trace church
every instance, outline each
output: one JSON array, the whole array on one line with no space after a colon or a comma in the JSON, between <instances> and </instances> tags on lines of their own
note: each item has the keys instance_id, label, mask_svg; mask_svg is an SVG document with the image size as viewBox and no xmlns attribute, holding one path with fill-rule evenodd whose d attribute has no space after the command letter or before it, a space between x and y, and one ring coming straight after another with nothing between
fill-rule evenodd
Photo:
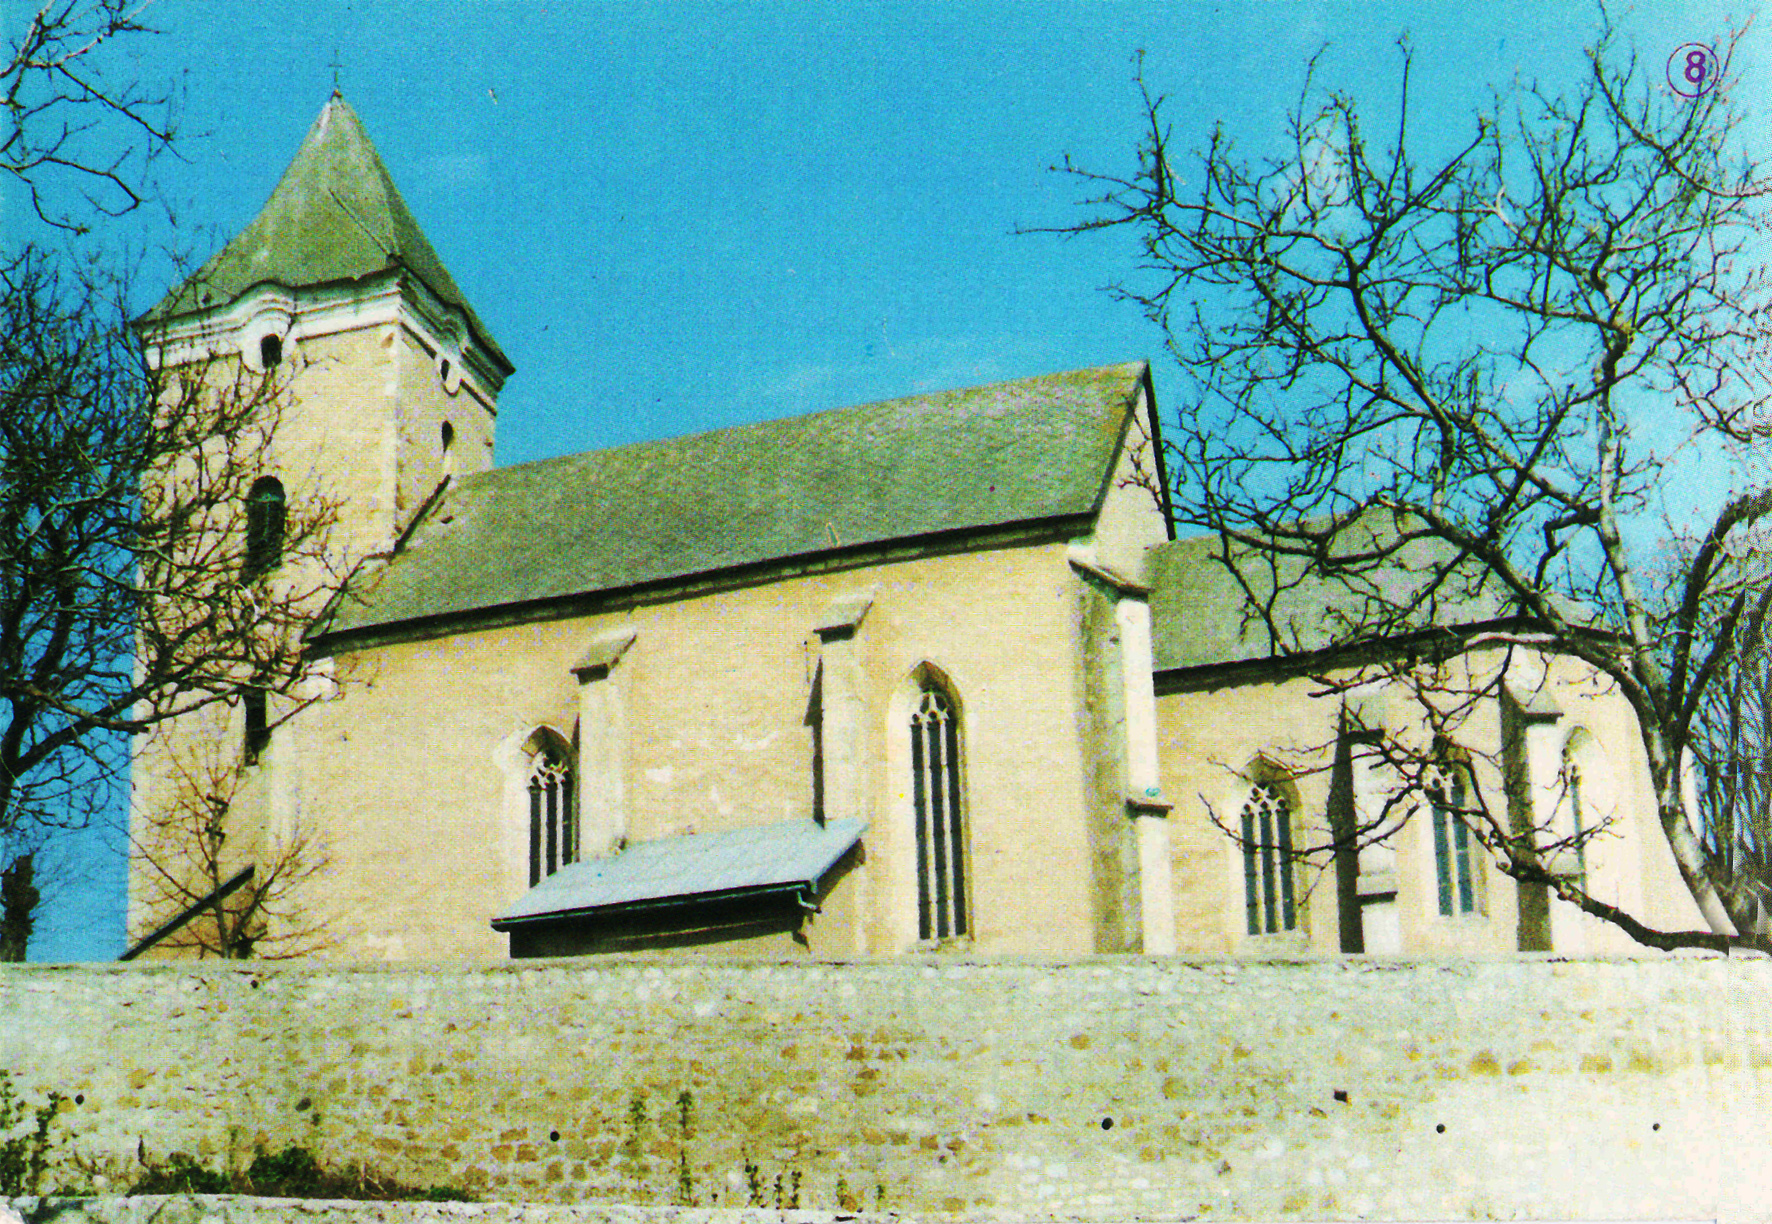
<instances>
[{"instance_id":1,"label":"church","mask_svg":"<svg viewBox=\"0 0 1772 1224\"><path fill-rule=\"evenodd\" d=\"M1448 765L1441 790L1401 797L1371 737L1414 716L1397 693L1320 684L1307 648L1325 613L1306 585L1279 594L1303 636L1279 649L1216 557L1218 538L1174 538L1156 385L1144 362L1123 362L496 468L497 396L514 367L423 234L355 114L335 93L256 220L137 324L162 365L222 360L276 380L289 396L241 523L274 566L283 505L323 493L340 507L328 541L352 575L307 631L301 693L239 703L137 738L132 750L130 930L142 955L180 955L178 932L225 898L173 909L148 864L155 811L173 800L172 758L195 743L236 760L241 786L228 811L230 864L242 872L298 838L323 857L270 922L313 925L311 954L339 960L504 958L666 950L828 957L892 954L1461 953L1629 950L1625 936L1499 873L1460 818L1462 788L1488 788L1517 820L1603 830L1574 865L1600 894L1655 922L1697 922L1659 830L1630 708L1573 661L1484 644L1500 609L1454 609L1464 668L1507 672L1469 726L1484 751ZM1379 827L1397 813L1387 837L1353 840L1338 830Z\"/></svg>"}]
</instances>

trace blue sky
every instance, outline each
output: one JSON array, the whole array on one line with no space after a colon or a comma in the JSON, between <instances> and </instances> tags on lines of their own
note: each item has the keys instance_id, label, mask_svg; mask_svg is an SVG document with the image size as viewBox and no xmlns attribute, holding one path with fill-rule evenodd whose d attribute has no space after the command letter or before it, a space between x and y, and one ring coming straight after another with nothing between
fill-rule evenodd
<instances>
[{"instance_id":1,"label":"blue sky","mask_svg":"<svg viewBox=\"0 0 1772 1224\"><path fill-rule=\"evenodd\" d=\"M501 400L496 459L507 463L917 392L1141 357L1153 359L1159 404L1168 382L1159 333L1133 308L1101 292L1135 257L1128 236L1019 235L1016 230L1077 221L1079 185L1047 169L1066 154L1091 168L1130 171L1140 130L1135 54L1153 91L1166 94L1177 144L1191 148L1221 119L1248 154L1273 147L1311 55L1325 46L1318 81L1377 104L1395 100L1399 33L1414 43L1416 132L1427 141L1465 132L1491 89L1521 78L1571 80L1597 24L1591 5L1050 3L790 4L409 2L157 0L147 14L164 33L137 43L114 71L175 83L183 96L180 156L155 167L177 224L145 209L98 234L103 243L207 256L260 209L337 79L432 243L518 369ZM121 858L112 853L62 887L33 947L33 960L113 956L122 947ZM1679 43L1716 41L1729 22L1725 6L1692 2L1613 12L1654 74ZM1764 131L1769 38L1754 30L1735 66L1752 124ZM151 260L138 293L144 307L166 287ZM5 199L0 218L20 227L18 200ZM15 24L30 6L10 0L3 20Z\"/></svg>"}]
</instances>

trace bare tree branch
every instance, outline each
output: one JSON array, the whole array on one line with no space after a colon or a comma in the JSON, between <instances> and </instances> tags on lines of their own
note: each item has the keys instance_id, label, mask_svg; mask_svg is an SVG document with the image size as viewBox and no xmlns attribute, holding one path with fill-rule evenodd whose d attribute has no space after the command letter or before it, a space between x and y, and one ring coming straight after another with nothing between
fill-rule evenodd
<instances>
[{"instance_id":1,"label":"bare tree branch","mask_svg":"<svg viewBox=\"0 0 1772 1224\"><path fill-rule=\"evenodd\" d=\"M132 831L133 855L145 879L144 930L135 932L137 938L179 916L187 920L160 938L157 947L203 957L285 959L311 954L331 944L327 922L303 906L303 884L330 866L326 846L301 828L282 831L243 827L235 811L252 772L241 760L217 753L215 744L204 744L193 752L169 754L177 778L166 802ZM244 887L224 888L245 866L253 869Z\"/></svg>"},{"instance_id":2,"label":"bare tree branch","mask_svg":"<svg viewBox=\"0 0 1772 1224\"><path fill-rule=\"evenodd\" d=\"M1768 675L1763 633L1771 577L1750 546L1772 505L1766 487L1741 488L1696 532L1653 521L1681 455L1646 443L1645 414L1684 417L1684 456L1710 462L1767 433L1772 296L1763 268L1772 185L1743 154L1728 83L1696 100L1674 97L1619 46L1608 24L1590 52L1587 77L1563 91L1516 85L1446 151L1426 156L1412 146L1408 44L1401 44L1400 98L1386 146L1370 140L1356 101L1307 82L1274 159L1243 159L1217 129L1191 159L1178 159L1158 96L1140 79L1145 131L1132 175L1061 166L1089 189L1086 217L1060 232L1128 229L1140 238L1139 267L1114 290L1160 326L1188 382L1169 455L1179 524L1216 536L1250 621L1264 627L1279 656L1308 648L1283 609L1324 590L1330 647L1309 643L1311 665L1339 687L1384 681L1413 695L1433 742L1384 749L1385 765L1401 786L1449 752L1475 751L1457 716L1484 684L1448 681L1443 661L1395 650L1387 663L1370 662L1372 648L1454 622L1505 622L1521 642L1583 661L1634 710L1663 833L1710 932L1657 932L1554 868L1571 848L1554 828L1512 829L1476 791L1463 821L1502 869L1657 947L1761 944L1766 784L1767 737L1733 698L1765 699ZM1708 799L1694 811L1682 791L1694 762L1703 771ZM1389 814L1354 836L1395 835Z\"/></svg>"},{"instance_id":3,"label":"bare tree branch","mask_svg":"<svg viewBox=\"0 0 1772 1224\"><path fill-rule=\"evenodd\" d=\"M171 148L175 135L171 94L148 90L135 80L113 80L109 74L116 44L153 31L141 20L149 0L51 0L35 11L18 41L0 51L0 106L6 111L6 125L0 129L0 170L26 191L37 217L54 228L85 233L91 214L114 218L143 203L141 180L150 161Z\"/></svg>"},{"instance_id":4,"label":"bare tree branch","mask_svg":"<svg viewBox=\"0 0 1772 1224\"><path fill-rule=\"evenodd\" d=\"M93 274L63 275L43 253L29 249L0 267L0 842L32 844L37 830L83 828L115 800L113 784L126 765L126 739L205 708L266 707L286 712L308 701L300 634L344 577L325 541L337 508L322 489L281 506L273 568L255 564L247 523L249 498L266 469L268 445L287 397L288 369L258 374L228 355L164 370L152 363L127 323L121 288Z\"/></svg>"}]
</instances>

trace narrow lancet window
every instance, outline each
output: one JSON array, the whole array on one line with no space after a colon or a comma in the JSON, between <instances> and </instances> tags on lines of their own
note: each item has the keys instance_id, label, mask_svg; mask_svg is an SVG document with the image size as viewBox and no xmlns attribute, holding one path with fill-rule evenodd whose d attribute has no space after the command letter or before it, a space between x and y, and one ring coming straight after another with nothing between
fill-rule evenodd
<instances>
[{"instance_id":1,"label":"narrow lancet window","mask_svg":"<svg viewBox=\"0 0 1772 1224\"><path fill-rule=\"evenodd\" d=\"M825 793L823 683L823 667L821 663L814 677L805 720L810 732L812 757L811 764L812 808L813 820L822 825L826 818Z\"/></svg>"},{"instance_id":2,"label":"narrow lancet window","mask_svg":"<svg viewBox=\"0 0 1772 1224\"><path fill-rule=\"evenodd\" d=\"M1586 890L1588 869L1585 827L1583 814L1582 773L1580 766L1572 762L1567 766L1566 788L1570 806L1571 818L1570 838L1575 848L1576 884Z\"/></svg>"},{"instance_id":3,"label":"narrow lancet window","mask_svg":"<svg viewBox=\"0 0 1772 1224\"><path fill-rule=\"evenodd\" d=\"M243 575L250 579L274 569L282 559L286 521L286 506L284 488L275 477L262 477L254 482L248 495L246 511L246 552Z\"/></svg>"},{"instance_id":4,"label":"narrow lancet window","mask_svg":"<svg viewBox=\"0 0 1772 1224\"><path fill-rule=\"evenodd\" d=\"M940 940L968 934L964 826L959 768L959 731L957 714L951 701L938 687L926 686L910 719L912 784L918 875L919 939Z\"/></svg>"},{"instance_id":5,"label":"narrow lancet window","mask_svg":"<svg viewBox=\"0 0 1772 1224\"><path fill-rule=\"evenodd\" d=\"M1472 870L1470 834L1464 818L1466 797L1465 782L1460 770L1449 767L1429 790L1435 856L1439 914L1443 916L1475 913L1477 908Z\"/></svg>"},{"instance_id":6,"label":"narrow lancet window","mask_svg":"<svg viewBox=\"0 0 1772 1224\"><path fill-rule=\"evenodd\" d=\"M1293 879L1293 851L1290 805L1282 788L1274 783L1260 782L1251 786L1241 812L1247 932L1252 935L1280 933L1297 929Z\"/></svg>"},{"instance_id":7,"label":"narrow lancet window","mask_svg":"<svg viewBox=\"0 0 1772 1224\"><path fill-rule=\"evenodd\" d=\"M530 881L531 887L576 859L577 839L574 818L573 778L566 753L553 745L545 745L532 757L528 786L530 817Z\"/></svg>"},{"instance_id":8,"label":"narrow lancet window","mask_svg":"<svg viewBox=\"0 0 1772 1224\"><path fill-rule=\"evenodd\" d=\"M270 736L266 695L262 690L248 689L243 692L244 728L243 757L247 765L255 764L269 744Z\"/></svg>"}]
</instances>

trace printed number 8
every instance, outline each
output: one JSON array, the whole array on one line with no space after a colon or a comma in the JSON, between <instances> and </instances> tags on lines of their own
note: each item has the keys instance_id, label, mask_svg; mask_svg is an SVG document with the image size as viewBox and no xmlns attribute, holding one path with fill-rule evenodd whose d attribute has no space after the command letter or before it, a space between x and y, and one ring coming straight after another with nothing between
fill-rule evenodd
<instances>
[{"instance_id":1,"label":"printed number 8","mask_svg":"<svg viewBox=\"0 0 1772 1224\"><path fill-rule=\"evenodd\" d=\"M1692 50L1686 57L1686 67L1683 74L1686 80L1695 85L1702 85L1708 69L1708 56L1704 50Z\"/></svg>"}]
</instances>

